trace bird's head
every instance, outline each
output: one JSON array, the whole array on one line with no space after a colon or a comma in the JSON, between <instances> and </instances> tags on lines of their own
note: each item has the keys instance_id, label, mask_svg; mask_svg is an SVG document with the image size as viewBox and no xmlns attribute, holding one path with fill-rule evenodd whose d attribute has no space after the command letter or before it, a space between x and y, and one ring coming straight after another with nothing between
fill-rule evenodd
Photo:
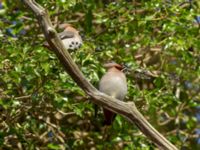
<instances>
[{"instance_id":1,"label":"bird's head","mask_svg":"<svg viewBox=\"0 0 200 150\"><path fill-rule=\"evenodd\" d=\"M72 27L72 25L68 23L62 23L64 24L60 24L59 27L60 29L64 29L70 27Z\"/></svg>"},{"instance_id":2,"label":"bird's head","mask_svg":"<svg viewBox=\"0 0 200 150\"><path fill-rule=\"evenodd\" d=\"M72 25L68 23L66 23L59 25L59 28L62 29L69 31L73 31L72 32L78 33L79 31L75 29Z\"/></svg>"},{"instance_id":3,"label":"bird's head","mask_svg":"<svg viewBox=\"0 0 200 150\"><path fill-rule=\"evenodd\" d=\"M108 69L115 68L121 71L122 69L123 71L123 66L114 62L110 62L112 63L108 63L104 64L104 67Z\"/></svg>"}]
</instances>

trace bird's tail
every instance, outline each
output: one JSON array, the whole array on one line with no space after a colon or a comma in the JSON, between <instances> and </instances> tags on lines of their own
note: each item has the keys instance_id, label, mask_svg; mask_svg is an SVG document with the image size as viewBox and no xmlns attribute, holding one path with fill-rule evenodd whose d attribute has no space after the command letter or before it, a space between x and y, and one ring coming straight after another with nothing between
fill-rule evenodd
<instances>
[{"instance_id":1,"label":"bird's tail","mask_svg":"<svg viewBox=\"0 0 200 150\"><path fill-rule=\"evenodd\" d=\"M105 118L103 124L104 125L111 125L114 120L116 116L117 115L109 110L105 109L103 109L104 116Z\"/></svg>"}]
</instances>

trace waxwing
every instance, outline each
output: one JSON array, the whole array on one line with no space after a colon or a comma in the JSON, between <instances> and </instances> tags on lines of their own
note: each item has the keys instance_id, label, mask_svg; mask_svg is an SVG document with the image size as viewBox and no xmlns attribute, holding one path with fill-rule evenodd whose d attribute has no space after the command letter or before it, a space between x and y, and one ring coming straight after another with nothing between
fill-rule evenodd
<instances>
[{"instance_id":1,"label":"waxwing","mask_svg":"<svg viewBox=\"0 0 200 150\"><path fill-rule=\"evenodd\" d=\"M99 90L104 93L112 97L123 101L127 93L127 86L126 77L122 70L124 68L120 65L115 63L109 63L104 65L104 67L108 69L106 73L104 74L99 83ZM116 114L106 109L103 109L105 119L104 124L105 125L111 125L115 118Z\"/></svg>"},{"instance_id":2,"label":"waxwing","mask_svg":"<svg viewBox=\"0 0 200 150\"><path fill-rule=\"evenodd\" d=\"M77 30L69 24L63 24L59 26L59 27L64 29L64 31L60 33L58 33L58 35L61 39L66 49L70 50L74 50L80 48L82 45L82 39L80 35L79 36L79 31ZM47 42L45 42L44 45L45 47L50 48Z\"/></svg>"}]
</instances>

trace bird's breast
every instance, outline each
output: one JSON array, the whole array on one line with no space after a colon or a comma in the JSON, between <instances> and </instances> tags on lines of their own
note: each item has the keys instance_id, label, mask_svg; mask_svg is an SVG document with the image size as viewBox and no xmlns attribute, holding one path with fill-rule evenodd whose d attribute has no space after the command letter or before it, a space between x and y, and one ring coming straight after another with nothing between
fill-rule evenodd
<instances>
[{"instance_id":1,"label":"bird's breast","mask_svg":"<svg viewBox=\"0 0 200 150\"><path fill-rule=\"evenodd\" d=\"M74 38L67 38L62 40L62 41L64 45L67 49L72 49L72 50L80 48L82 44L82 42L81 38L77 37L72 37Z\"/></svg>"},{"instance_id":2,"label":"bird's breast","mask_svg":"<svg viewBox=\"0 0 200 150\"><path fill-rule=\"evenodd\" d=\"M123 100L127 92L127 85L125 75L123 73L119 74L112 73L108 73L104 75L101 80L99 86L99 90L104 93L121 100Z\"/></svg>"}]
</instances>

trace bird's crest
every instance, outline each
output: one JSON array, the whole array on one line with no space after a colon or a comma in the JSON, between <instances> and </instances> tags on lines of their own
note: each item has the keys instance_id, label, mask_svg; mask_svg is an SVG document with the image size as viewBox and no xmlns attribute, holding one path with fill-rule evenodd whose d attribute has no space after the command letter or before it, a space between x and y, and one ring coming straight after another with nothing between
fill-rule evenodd
<instances>
[{"instance_id":1,"label":"bird's crest","mask_svg":"<svg viewBox=\"0 0 200 150\"><path fill-rule=\"evenodd\" d=\"M110 63L108 63L104 64L104 67L109 69L114 67L118 69L118 70L122 70L123 68L123 66L114 62Z\"/></svg>"},{"instance_id":2,"label":"bird's crest","mask_svg":"<svg viewBox=\"0 0 200 150\"><path fill-rule=\"evenodd\" d=\"M73 27L71 24L67 23L62 23L64 24L60 24L59 27L59 28L64 29L68 28L69 27Z\"/></svg>"}]
</instances>

